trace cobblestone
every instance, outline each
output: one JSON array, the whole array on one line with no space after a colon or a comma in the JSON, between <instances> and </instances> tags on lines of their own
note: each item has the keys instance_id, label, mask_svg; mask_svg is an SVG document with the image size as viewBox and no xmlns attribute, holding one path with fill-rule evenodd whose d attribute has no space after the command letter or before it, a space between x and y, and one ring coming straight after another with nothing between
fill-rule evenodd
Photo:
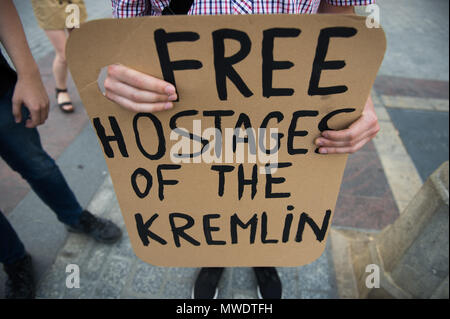
<instances>
[{"instance_id":1,"label":"cobblestone","mask_svg":"<svg viewBox=\"0 0 450 319\"><path fill-rule=\"evenodd\" d=\"M127 276L129 275L131 267L133 261L124 259L110 258L108 261L107 265L98 281L96 288L94 298L118 298L121 296L121 292L127 281Z\"/></svg>"},{"instance_id":2,"label":"cobblestone","mask_svg":"<svg viewBox=\"0 0 450 319\"><path fill-rule=\"evenodd\" d=\"M133 280L131 289L135 292L148 295L150 297L154 297L159 296L161 290L166 278L166 274L167 270L165 268L152 266L148 264L142 262L138 262L137 270Z\"/></svg>"}]
</instances>

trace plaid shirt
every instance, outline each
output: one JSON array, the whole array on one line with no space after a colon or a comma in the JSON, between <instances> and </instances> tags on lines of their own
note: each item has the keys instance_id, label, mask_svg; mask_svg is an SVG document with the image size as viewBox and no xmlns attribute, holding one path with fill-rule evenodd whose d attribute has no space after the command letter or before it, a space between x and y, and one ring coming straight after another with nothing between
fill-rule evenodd
<instances>
[{"instance_id":1,"label":"plaid shirt","mask_svg":"<svg viewBox=\"0 0 450 319\"><path fill-rule=\"evenodd\" d=\"M302 14L312 14L317 12L321 0L195 0L188 14L199 15L236 14ZM170 0L112 0L113 16L117 18L123 18L148 15L161 15L162 10L169 5ZM376 0L323 0L332 5L341 6L349 6L368 5L374 3Z\"/></svg>"}]
</instances>

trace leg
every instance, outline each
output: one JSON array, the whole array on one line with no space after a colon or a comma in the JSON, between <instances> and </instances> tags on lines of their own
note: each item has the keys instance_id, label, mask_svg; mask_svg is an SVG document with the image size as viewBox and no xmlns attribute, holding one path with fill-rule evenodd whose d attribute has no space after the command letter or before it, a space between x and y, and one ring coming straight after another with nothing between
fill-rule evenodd
<instances>
[{"instance_id":1,"label":"leg","mask_svg":"<svg viewBox=\"0 0 450 319\"><path fill-rule=\"evenodd\" d=\"M7 278L5 288L5 297L8 299L23 299L34 298L35 289L31 256L27 254L23 245L16 233L2 212L0 210L0 263L3 263L3 268L7 274Z\"/></svg>"},{"instance_id":2,"label":"leg","mask_svg":"<svg viewBox=\"0 0 450 319\"><path fill-rule=\"evenodd\" d=\"M53 64L53 74L55 79L56 87L63 90L67 90L67 81L68 71L67 64L65 56L65 48L67 37L65 30L44 30L47 36L51 42L54 47L56 55ZM67 92L62 92L57 95L57 104L68 102L70 102L70 98ZM73 110L73 105L66 105L61 108L67 111Z\"/></svg>"},{"instance_id":3,"label":"leg","mask_svg":"<svg viewBox=\"0 0 450 319\"><path fill-rule=\"evenodd\" d=\"M7 264L11 264L21 258L25 256L25 249L23 244L9 222L0 210L0 263Z\"/></svg>"},{"instance_id":4,"label":"leg","mask_svg":"<svg viewBox=\"0 0 450 319\"><path fill-rule=\"evenodd\" d=\"M53 159L43 150L37 129L28 129L23 125L27 118L27 109L23 108L23 123L15 123L12 114L12 96L14 88L12 87L4 96L0 97L0 155L12 169L18 172L31 186L35 192L56 214L59 220L69 226L72 230L88 234L98 241L106 243L113 243L120 239L122 233L119 227L110 221L93 215L87 211L82 209Z\"/></svg>"},{"instance_id":5,"label":"leg","mask_svg":"<svg viewBox=\"0 0 450 319\"><path fill-rule=\"evenodd\" d=\"M256 277L258 285L257 289L257 293L260 299L281 299L282 295L282 284L275 267L253 267Z\"/></svg>"},{"instance_id":6,"label":"leg","mask_svg":"<svg viewBox=\"0 0 450 319\"><path fill-rule=\"evenodd\" d=\"M13 119L11 112L11 100L13 89L0 98L0 155L12 169L18 172L30 185L39 197L56 213L59 220L64 223L70 225L77 225L82 209L53 159L43 150L37 129L29 129L25 127L23 123L16 124ZM22 117L26 119L27 115Z\"/></svg>"},{"instance_id":7,"label":"leg","mask_svg":"<svg viewBox=\"0 0 450 319\"><path fill-rule=\"evenodd\" d=\"M219 267L202 267L197 277L193 288L192 295L192 299L216 299L218 295L218 285L223 272L225 268Z\"/></svg>"}]
</instances>

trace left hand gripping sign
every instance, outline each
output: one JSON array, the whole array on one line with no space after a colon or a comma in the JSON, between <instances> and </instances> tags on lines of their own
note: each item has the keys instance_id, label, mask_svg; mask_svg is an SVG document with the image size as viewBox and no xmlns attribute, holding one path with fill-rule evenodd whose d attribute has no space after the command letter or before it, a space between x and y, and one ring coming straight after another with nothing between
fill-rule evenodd
<instances>
[{"instance_id":1,"label":"left hand gripping sign","mask_svg":"<svg viewBox=\"0 0 450 319\"><path fill-rule=\"evenodd\" d=\"M317 154L314 141L324 129L344 129L360 116L384 54L386 42L382 28L366 28L364 17L324 15L252 15L248 16L178 16L148 17L118 20L108 19L88 22L72 33L67 46L69 66L102 148L134 251L139 258L151 264L163 266L297 266L312 262L322 254L330 228L347 156ZM171 110L153 113L133 113L106 99L98 89L97 78L102 68L115 62L170 82L176 86L179 99Z\"/></svg>"}]
</instances>

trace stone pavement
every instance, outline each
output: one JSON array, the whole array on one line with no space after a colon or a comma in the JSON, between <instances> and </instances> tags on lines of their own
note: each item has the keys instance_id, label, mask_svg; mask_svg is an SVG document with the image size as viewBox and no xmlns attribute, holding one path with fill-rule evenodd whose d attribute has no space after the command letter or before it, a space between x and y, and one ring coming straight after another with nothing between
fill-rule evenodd
<instances>
[{"instance_id":1,"label":"stone pavement","mask_svg":"<svg viewBox=\"0 0 450 319\"><path fill-rule=\"evenodd\" d=\"M388 50L372 93L381 128L380 134L359 152L349 157L333 221L333 228L360 229L376 232L393 222L421 186L424 179L448 157L448 0L421 1L417 0L378 0L381 10L381 22L387 34ZM112 219L122 227L125 235L118 245L108 246L98 244L81 235L67 234L51 213L28 188L27 184L0 162L0 203L37 263L38 298L189 298L197 269L157 267L144 263L136 258L132 250L99 146L75 89L70 82L70 87L77 112L67 117L53 108L46 124L40 128L44 146L57 161L81 202L95 213ZM284 298L336 298L340 296L332 250L328 241L326 252L317 261L302 267L278 268L284 287ZM52 51L47 39L34 20L29 1L16 1L33 54L39 62L45 85L54 106L54 86L51 74ZM220 285L220 298L256 298L255 279L249 268L228 268ZM110 15L110 1L86 0L90 18L106 17ZM66 274L65 269L68 264L76 264L80 266L81 288L68 289L65 284ZM35 223L24 225L32 210ZM0 285L3 285L4 275L0 270Z\"/></svg>"}]
</instances>

